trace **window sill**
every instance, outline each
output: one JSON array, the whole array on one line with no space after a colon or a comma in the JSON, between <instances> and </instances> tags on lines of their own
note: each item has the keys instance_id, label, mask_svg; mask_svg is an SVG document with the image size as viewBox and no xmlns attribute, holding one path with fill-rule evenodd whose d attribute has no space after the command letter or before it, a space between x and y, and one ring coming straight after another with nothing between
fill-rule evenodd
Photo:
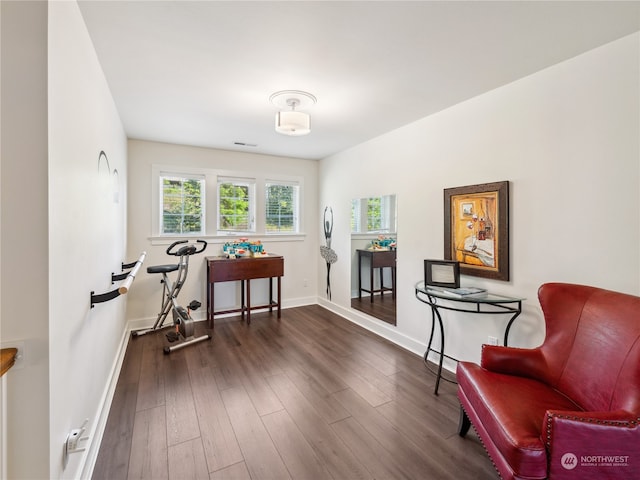
<instances>
[{"instance_id":1,"label":"window sill","mask_svg":"<svg viewBox=\"0 0 640 480\"><path fill-rule=\"evenodd\" d=\"M211 244L223 244L231 240L237 239L241 237L245 237L252 241L260 240L262 243L273 242L285 242L304 241L306 237L306 233L286 234L251 234L243 233L241 234L207 235L155 236L148 237L152 246L169 245L175 241L184 240L195 240L199 239L204 240Z\"/></svg>"}]
</instances>

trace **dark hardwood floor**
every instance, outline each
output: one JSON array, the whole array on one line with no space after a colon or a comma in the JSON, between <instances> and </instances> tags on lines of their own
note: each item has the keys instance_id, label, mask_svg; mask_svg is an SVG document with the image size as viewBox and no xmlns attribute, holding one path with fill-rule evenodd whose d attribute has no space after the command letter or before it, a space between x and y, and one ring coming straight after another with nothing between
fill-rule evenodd
<instances>
[{"instance_id":1,"label":"dark hardwood floor","mask_svg":"<svg viewBox=\"0 0 640 480\"><path fill-rule=\"evenodd\" d=\"M396 325L396 300L390 293L385 293L383 296L378 294L373 296L373 302L371 301L371 297L368 295L363 295L361 298L355 297L351 299L351 307L362 312L386 322L392 325Z\"/></svg>"},{"instance_id":2,"label":"dark hardwood floor","mask_svg":"<svg viewBox=\"0 0 640 480\"><path fill-rule=\"evenodd\" d=\"M236 318L217 320L212 340L164 355L165 338L163 332L130 339L93 475L93 479L162 478L179 479L397 479L478 480L498 478L475 433L470 432L464 440L456 434L459 408L453 383L441 382L439 396L433 396L434 376L426 370L420 358L316 305L283 310L281 320L269 313L253 314L250 327ZM197 333L206 330L206 322L197 323Z\"/></svg>"}]
</instances>

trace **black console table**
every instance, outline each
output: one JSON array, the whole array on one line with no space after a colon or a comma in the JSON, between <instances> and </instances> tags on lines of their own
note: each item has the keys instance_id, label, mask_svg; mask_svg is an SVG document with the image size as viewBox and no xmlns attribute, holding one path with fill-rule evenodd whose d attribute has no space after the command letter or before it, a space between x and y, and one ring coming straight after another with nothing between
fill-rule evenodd
<instances>
[{"instance_id":1,"label":"black console table","mask_svg":"<svg viewBox=\"0 0 640 480\"><path fill-rule=\"evenodd\" d=\"M443 360L445 356L457 362L457 359L447 356L444 352L445 340L443 324L440 310L448 310L467 313L480 314L507 314L511 315L505 330L503 344L507 347L509 331L512 325L521 312L523 298L510 297L493 294L488 292L480 294L461 296L454 295L450 293L425 286L424 280L415 284L415 294L417 299L431 307L432 320L430 336L424 356L424 364L428 366L428 355L430 351L439 354L438 372L433 372L436 376L434 394L437 395L440 381L443 377L442 372ZM435 331L436 319L437 319L440 332L440 351L433 349L432 344Z\"/></svg>"}]
</instances>

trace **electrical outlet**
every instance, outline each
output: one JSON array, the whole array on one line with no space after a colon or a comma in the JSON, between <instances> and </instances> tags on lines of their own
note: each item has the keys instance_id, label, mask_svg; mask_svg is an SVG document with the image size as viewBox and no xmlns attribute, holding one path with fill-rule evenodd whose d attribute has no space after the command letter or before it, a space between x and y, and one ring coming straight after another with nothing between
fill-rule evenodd
<instances>
[{"instance_id":1,"label":"electrical outlet","mask_svg":"<svg viewBox=\"0 0 640 480\"><path fill-rule=\"evenodd\" d=\"M488 336L488 344L491 345L498 345L498 338L493 336Z\"/></svg>"},{"instance_id":2,"label":"electrical outlet","mask_svg":"<svg viewBox=\"0 0 640 480\"><path fill-rule=\"evenodd\" d=\"M86 418L80 428L71 430L65 442L65 446L63 450L63 468L66 469L68 462L70 453L76 453L85 451L87 447L79 448L79 442L88 440L89 436L82 436L86 429L89 420Z\"/></svg>"},{"instance_id":3,"label":"electrical outlet","mask_svg":"<svg viewBox=\"0 0 640 480\"><path fill-rule=\"evenodd\" d=\"M18 351L16 355L15 362L12 369L20 369L24 367L25 363L25 341L8 341L0 343L0 348L17 348Z\"/></svg>"}]
</instances>

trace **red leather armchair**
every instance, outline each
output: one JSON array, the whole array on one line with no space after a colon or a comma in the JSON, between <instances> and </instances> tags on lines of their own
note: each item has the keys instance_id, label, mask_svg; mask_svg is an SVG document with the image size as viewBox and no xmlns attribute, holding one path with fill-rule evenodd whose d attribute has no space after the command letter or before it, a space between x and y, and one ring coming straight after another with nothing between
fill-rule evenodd
<instances>
[{"instance_id":1,"label":"red leather armchair","mask_svg":"<svg viewBox=\"0 0 640 480\"><path fill-rule=\"evenodd\" d=\"M546 336L542 345L533 349L528 349L483 345L480 365L469 362L460 362L457 369L458 395L462 407L459 434L464 437L472 423L502 479L596 480L609 479L640 479L640 297L579 285L549 283L540 287L538 294L546 325Z\"/></svg>"}]
</instances>

